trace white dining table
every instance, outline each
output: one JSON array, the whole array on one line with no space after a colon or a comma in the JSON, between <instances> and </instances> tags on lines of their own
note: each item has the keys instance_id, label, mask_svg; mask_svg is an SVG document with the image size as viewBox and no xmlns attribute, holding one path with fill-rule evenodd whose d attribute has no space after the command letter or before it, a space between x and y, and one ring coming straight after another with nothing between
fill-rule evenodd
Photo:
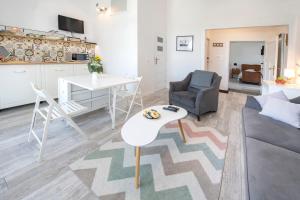
<instances>
[{"instance_id":1,"label":"white dining table","mask_svg":"<svg viewBox=\"0 0 300 200\"><path fill-rule=\"evenodd\" d=\"M94 91L106 89L109 89L109 112L111 117L112 123L112 129L116 128L115 127L116 109L116 101L118 88L123 85L124 85L137 82L137 80L133 78L130 78L119 76L107 74L101 74L97 80L93 79L91 75L72 76L70 77L63 77L59 79L59 82L62 81L65 83L77 86L90 91ZM112 98L112 103L111 101Z\"/></svg>"}]
</instances>

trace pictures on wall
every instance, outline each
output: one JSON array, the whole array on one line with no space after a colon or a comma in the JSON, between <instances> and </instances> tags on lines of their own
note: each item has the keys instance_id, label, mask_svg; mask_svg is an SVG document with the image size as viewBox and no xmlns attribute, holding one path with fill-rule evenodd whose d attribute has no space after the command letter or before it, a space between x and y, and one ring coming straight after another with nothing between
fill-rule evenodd
<instances>
[{"instance_id":1,"label":"pictures on wall","mask_svg":"<svg viewBox=\"0 0 300 200\"><path fill-rule=\"evenodd\" d=\"M158 42L157 47L157 51L162 52L163 52L163 48L164 38L159 36L157 38L157 44Z\"/></svg>"},{"instance_id":2,"label":"pictures on wall","mask_svg":"<svg viewBox=\"0 0 300 200\"><path fill-rule=\"evenodd\" d=\"M223 47L224 45L224 43L213 43L213 47Z\"/></svg>"},{"instance_id":3,"label":"pictures on wall","mask_svg":"<svg viewBox=\"0 0 300 200\"><path fill-rule=\"evenodd\" d=\"M193 48L194 36L190 36L192 35L188 36L177 36L176 39L176 51L182 51L193 52Z\"/></svg>"}]
</instances>

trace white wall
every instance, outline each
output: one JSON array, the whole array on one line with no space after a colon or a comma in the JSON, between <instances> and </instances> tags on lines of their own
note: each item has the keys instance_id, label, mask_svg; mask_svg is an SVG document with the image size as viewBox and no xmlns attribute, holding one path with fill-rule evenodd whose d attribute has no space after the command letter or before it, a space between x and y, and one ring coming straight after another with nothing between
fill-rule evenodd
<instances>
[{"instance_id":1,"label":"white wall","mask_svg":"<svg viewBox=\"0 0 300 200\"><path fill-rule=\"evenodd\" d=\"M295 17L299 15L300 0L242 0L191 0L187 1L179 0L167 0L166 16L167 33L167 67L168 81L179 80L183 78L191 71L198 69L203 69L204 64L205 34L205 30L209 29L218 28L250 27L255 26L285 25L289 25L289 29L290 35L289 39L290 43L288 63L289 66L294 66L296 61L300 62L300 20ZM118 14L111 16L98 16L95 9L96 0L87 1L79 0L28 0L24 1L18 0L0 0L1 5L0 10L0 24L16 26L46 31L57 29L57 15L60 14L84 20L85 22L86 35L90 41L96 41L99 45L99 50L104 59L105 69L108 73L135 75L138 73L138 41L137 31L138 27L137 22L137 0L128 0L128 12ZM194 52L176 52L176 35L194 35Z\"/></svg>"},{"instance_id":2,"label":"white wall","mask_svg":"<svg viewBox=\"0 0 300 200\"><path fill-rule=\"evenodd\" d=\"M165 74L163 75L165 79L166 59L161 59L157 62L162 62L160 66L155 65L154 62L155 53L157 45L157 36L164 37L164 44L166 41L166 19L165 14L166 6L166 0L139 0L138 3L138 72L139 76L143 76L143 80L142 87L144 94L149 94L156 91L158 89L155 80L161 73ZM167 51L164 46L163 53ZM162 67L161 71L156 67ZM165 84L162 86L165 87Z\"/></svg>"},{"instance_id":3,"label":"white wall","mask_svg":"<svg viewBox=\"0 0 300 200\"><path fill-rule=\"evenodd\" d=\"M95 24L97 27L97 35L100 52L104 59L105 71L109 73L114 74L129 76L137 76L138 72L138 49L137 20L137 0L127 0L127 11L114 14L110 16L103 15L99 15Z\"/></svg>"},{"instance_id":4,"label":"white wall","mask_svg":"<svg viewBox=\"0 0 300 200\"><path fill-rule=\"evenodd\" d=\"M221 75L222 79L220 88L223 90L228 90L229 75L230 63L229 56L230 58L230 41L262 41L266 42L271 41L276 41L279 34L288 32L288 27L286 26L275 27L261 27L251 28L229 29L222 29L208 30L206 37L210 39L210 49L209 47L210 62L208 68L210 71L214 71ZM219 43L224 43L224 47L214 47L212 46L214 42Z\"/></svg>"},{"instance_id":5,"label":"white wall","mask_svg":"<svg viewBox=\"0 0 300 200\"><path fill-rule=\"evenodd\" d=\"M128 0L128 11L109 16L98 15L95 7L97 0L86 1L82 0L28 0L24 1L18 0L0 0L0 25L6 25L22 27L31 29L44 31L57 30L57 15L60 14L79 19L84 20L85 24L85 34L89 41L98 43L97 51L104 59L104 70L109 73L133 76L137 75L137 0Z\"/></svg>"},{"instance_id":6,"label":"white wall","mask_svg":"<svg viewBox=\"0 0 300 200\"><path fill-rule=\"evenodd\" d=\"M296 38L295 47L295 52L296 50L295 55L296 63L299 64L300 64L300 37L298 37ZM294 35L300 36L300 15L295 21L294 25L295 27L295 33Z\"/></svg>"},{"instance_id":7,"label":"white wall","mask_svg":"<svg viewBox=\"0 0 300 200\"><path fill-rule=\"evenodd\" d=\"M240 68L242 63L243 64L259 64L263 63L264 59L264 57L261 53L262 46L266 43L262 42L250 42L244 41L246 42L231 42L230 45L230 57L229 64L230 69L234 68L234 63L238 63L237 67Z\"/></svg>"},{"instance_id":8,"label":"white wall","mask_svg":"<svg viewBox=\"0 0 300 200\"><path fill-rule=\"evenodd\" d=\"M84 20L85 24L85 30L88 40L93 42L96 41L95 26L94 22L96 18L95 8L95 4L91 1L71 0L45 0L41 1L37 0L28 0L24 1L18 0L0 0L0 24L14 26L43 31L58 30L57 17L58 14L65 15L67 16Z\"/></svg>"},{"instance_id":9,"label":"white wall","mask_svg":"<svg viewBox=\"0 0 300 200\"><path fill-rule=\"evenodd\" d=\"M298 36L295 31L295 16L299 15L300 0L263 0L221 0L191 0L187 1L179 0L168 0L167 13L167 28L168 48L167 65L169 81L175 80L179 80L185 77L187 73L196 69L203 69L204 64L205 34L206 29L246 27L278 25L290 25L290 43L295 42ZM175 40L177 35L195 35L194 52L190 53L186 52L176 52L176 42ZM296 58L296 47L292 47L289 51L289 65L294 65ZM297 51L297 57L299 57L300 50Z\"/></svg>"}]
</instances>

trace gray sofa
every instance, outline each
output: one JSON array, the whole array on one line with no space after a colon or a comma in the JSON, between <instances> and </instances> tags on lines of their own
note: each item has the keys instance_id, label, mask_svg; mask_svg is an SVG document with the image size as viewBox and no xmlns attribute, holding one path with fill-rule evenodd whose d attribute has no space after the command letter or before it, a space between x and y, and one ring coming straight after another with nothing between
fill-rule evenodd
<instances>
[{"instance_id":1,"label":"gray sofa","mask_svg":"<svg viewBox=\"0 0 300 200\"><path fill-rule=\"evenodd\" d=\"M245 167L246 193L246 199L253 200L296 200L300 199L300 130L282 122L274 120L265 116L260 115L261 108L260 106L254 97L248 97L247 102L243 111L243 122L244 132L243 136L244 142ZM300 104L300 99L298 98L290 101Z\"/></svg>"},{"instance_id":2,"label":"gray sofa","mask_svg":"<svg viewBox=\"0 0 300 200\"><path fill-rule=\"evenodd\" d=\"M195 114L200 121L200 115L209 112L216 112L218 108L219 88L221 80L221 77L217 74L213 72L197 70L188 75L183 81L175 82L170 82L169 99L169 103L172 105L176 105L184 108L191 113Z\"/></svg>"}]
</instances>

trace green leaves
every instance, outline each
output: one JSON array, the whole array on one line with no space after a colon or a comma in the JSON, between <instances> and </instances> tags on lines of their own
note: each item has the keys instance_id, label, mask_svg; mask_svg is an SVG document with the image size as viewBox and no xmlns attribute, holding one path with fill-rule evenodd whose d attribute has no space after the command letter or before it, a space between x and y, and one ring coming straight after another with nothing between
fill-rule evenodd
<instances>
[{"instance_id":1,"label":"green leaves","mask_svg":"<svg viewBox=\"0 0 300 200\"><path fill-rule=\"evenodd\" d=\"M96 57L91 57L89 62L88 65L88 69L90 73L96 72L98 73L102 73L103 71L103 65L101 61L101 59L97 59Z\"/></svg>"}]
</instances>

